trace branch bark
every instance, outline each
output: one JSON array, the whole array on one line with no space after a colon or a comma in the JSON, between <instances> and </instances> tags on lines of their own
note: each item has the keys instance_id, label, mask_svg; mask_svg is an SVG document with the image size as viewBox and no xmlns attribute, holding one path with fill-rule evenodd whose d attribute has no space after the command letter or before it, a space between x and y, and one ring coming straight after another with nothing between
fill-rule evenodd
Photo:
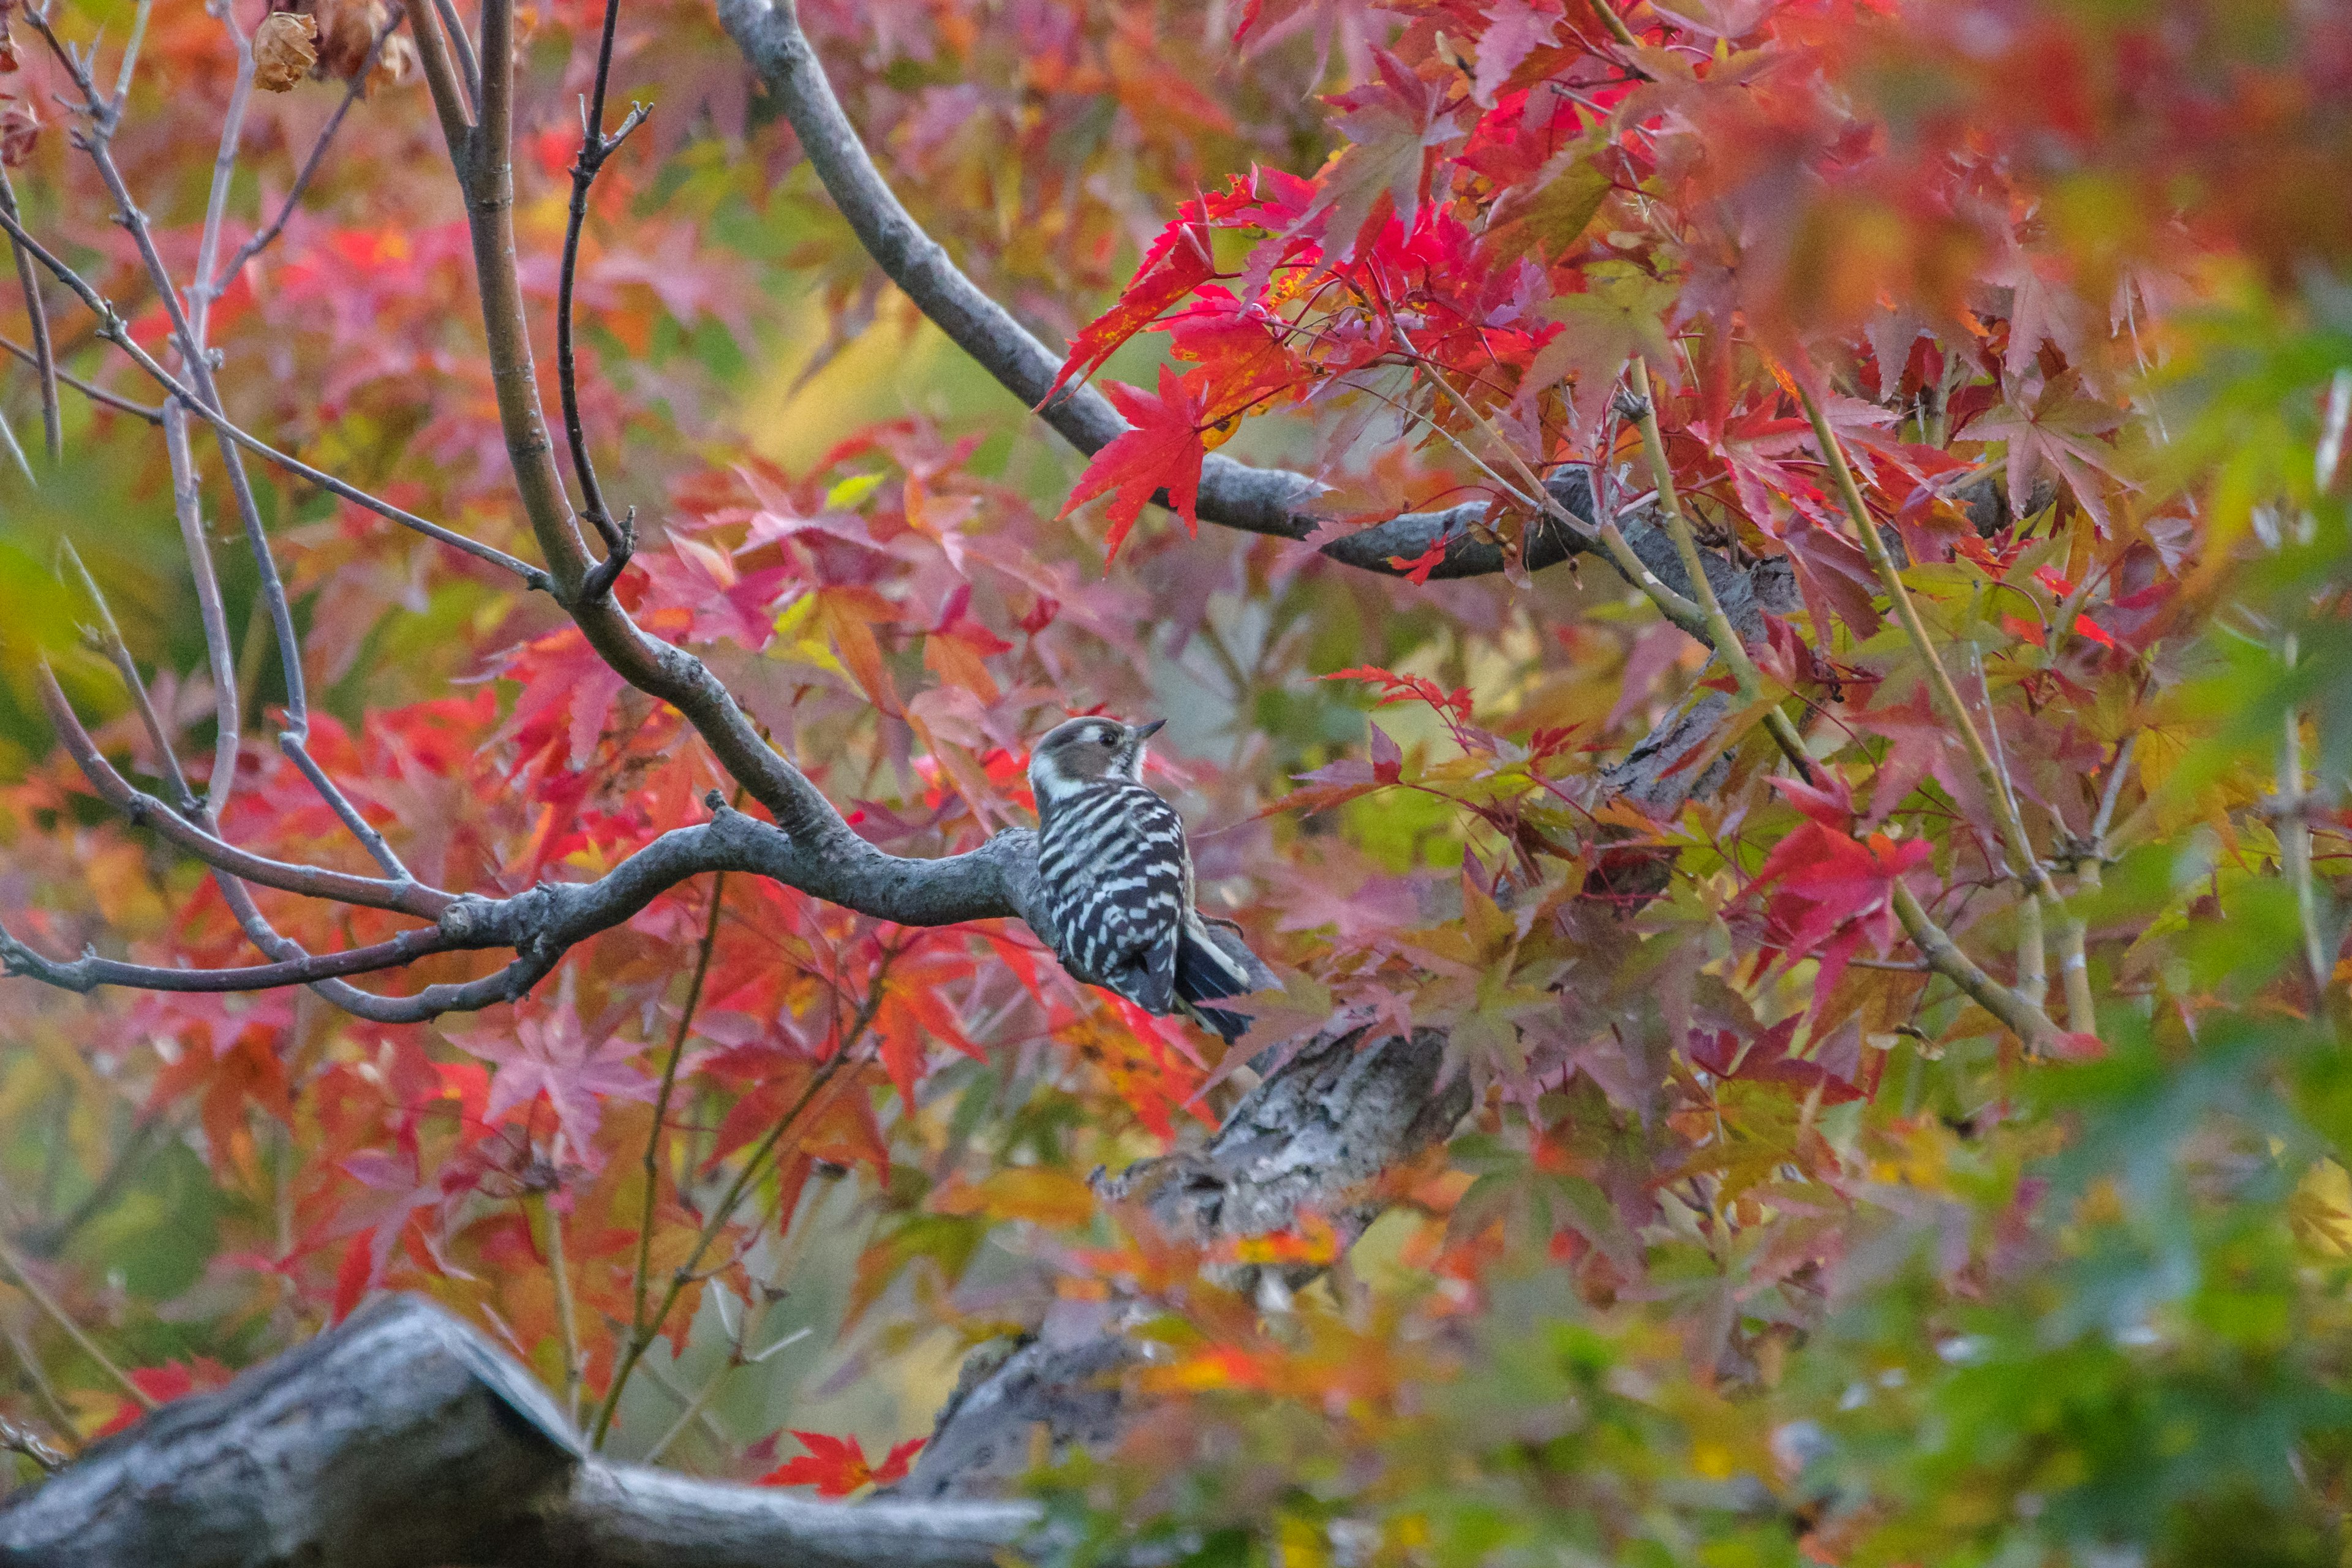
<instances>
[{"instance_id":1,"label":"branch bark","mask_svg":"<svg viewBox=\"0 0 2352 1568\"><path fill-rule=\"evenodd\" d=\"M1037 1524L1040 1511L1028 1503L842 1504L597 1461L530 1374L479 1333L420 1297L381 1299L339 1327L245 1374L226 1389L177 1401L83 1456L0 1512L0 1561L47 1568L171 1563L180 1568L278 1568L291 1563L333 1563L343 1568L410 1568L562 1563L583 1568L772 1568L781 1563L811 1568L985 1568Z\"/></svg>"}]
</instances>

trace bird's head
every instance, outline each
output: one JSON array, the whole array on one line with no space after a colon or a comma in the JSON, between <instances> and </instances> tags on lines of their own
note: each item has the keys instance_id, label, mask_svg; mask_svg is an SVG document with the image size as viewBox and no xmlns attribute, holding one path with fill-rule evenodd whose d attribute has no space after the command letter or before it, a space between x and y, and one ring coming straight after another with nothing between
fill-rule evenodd
<instances>
[{"instance_id":1,"label":"bird's head","mask_svg":"<svg viewBox=\"0 0 2352 1568\"><path fill-rule=\"evenodd\" d=\"M1030 783L1040 803L1061 801L1094 784L1111 778L1139 783L1147 739L1160 729L1165 720L1133 726L1110 718L1097 716L1069 720L1052 730L1034 746L1029 770Z\"/></svg>"}]
</instances>

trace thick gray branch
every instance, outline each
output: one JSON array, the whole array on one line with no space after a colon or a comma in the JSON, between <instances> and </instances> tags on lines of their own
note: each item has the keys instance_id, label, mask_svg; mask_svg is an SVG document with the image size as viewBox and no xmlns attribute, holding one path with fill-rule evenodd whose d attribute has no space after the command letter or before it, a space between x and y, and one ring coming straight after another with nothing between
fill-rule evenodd
<instances>
[{"instance_id":1,"label":"thick gray branch","mask_svg":"<svg viewBox=\"0 0 2352 1568\"><path fill-rule=\"evenodd\" d=\"M984 1568L1036 1524L1038 1510L1022 1503L828 1504L792 1494L604 1463L591 1455L531 1375L474 1330L419 1297L383 1298L339 1328L243 1375L225 1390L181 1400L104 1443L0 1512L0 1561L30 1568L115 1568L142 1563L185 1568L276 1568L300 1563L382 1568L561 1563L584 1568Z\"/></svg>"}]
</instances>

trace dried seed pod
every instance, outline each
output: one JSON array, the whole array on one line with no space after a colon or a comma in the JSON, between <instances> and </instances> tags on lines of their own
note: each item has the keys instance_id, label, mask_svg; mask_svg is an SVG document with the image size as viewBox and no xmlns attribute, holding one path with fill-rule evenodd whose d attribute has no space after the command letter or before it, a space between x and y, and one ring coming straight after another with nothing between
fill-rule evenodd
<instances>
[{"instance_id":1,"label":"dried seed pod","mask_svg":"<svg viewBox=\"0 0 2352 1568\"><path fill-rule=\"evenodd\" d=\"M312 17L288 12L275 12L267 16L254 34L253 49L256 65L255 85L267 91L288 92L318 63L318 25Z\"/></svg>"}]
</instances>

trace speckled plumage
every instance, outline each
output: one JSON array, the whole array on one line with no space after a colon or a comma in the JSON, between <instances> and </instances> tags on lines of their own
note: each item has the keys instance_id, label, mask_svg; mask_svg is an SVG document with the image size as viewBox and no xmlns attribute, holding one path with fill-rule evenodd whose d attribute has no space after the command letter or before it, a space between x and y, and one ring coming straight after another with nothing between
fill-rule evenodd
<instances>
[{"instance_id":1,"label":"speckled plumage","mask_svg":"<svg viewBox=\"0 0 2352 1568\"><path fill-rule=\"evenodd\" d=\"M1091 718L1068 721L1045 736L1033 753L1030 775L1041 818L1039 867L1061 959L1078 979L1110 990L1156 1016L1180 1012L1232 1040L1248 1027L1245 1016L1200 1004L1254 989L1249 973L1211 936L1193 907L1193 877L1181 819L1173 807L1139 782L1144 740L1158 728Z\"/></svg>"}]
</instances>

